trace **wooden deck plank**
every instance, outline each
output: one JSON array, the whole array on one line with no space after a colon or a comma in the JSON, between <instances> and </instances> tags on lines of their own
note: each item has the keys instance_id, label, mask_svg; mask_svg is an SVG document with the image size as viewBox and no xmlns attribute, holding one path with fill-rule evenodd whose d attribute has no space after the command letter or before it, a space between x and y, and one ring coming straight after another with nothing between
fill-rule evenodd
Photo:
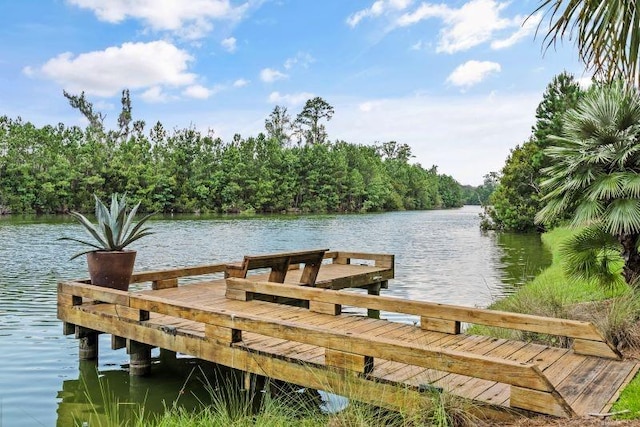
<instances>
[{"instance_id":1,"label":"wooden deck plank","mask_svg":"<svg viewBox=\"0 0 640 427\"><path fill-rule=\"evenodd\" d=\"M626 387L633 379L640 370L640 363L638 363L637 358L628 362L633 365L629 366L629 371L627 375L620 385L618 389L613 392L607 403L601 411L602 412L609 412L614 403L618 400L622 392Z\"/></svg>"},{"instance_id":2,"label":"wooden deck plank","mask_svg":"<svg viewBox=\"0 0 640 427\"><path fill-rule=\"evenodd\" d=\"M462 338L459 336L447 334L440 332L423 330L416 327L411 327L411 329L407 329L405 333L396 337L399 340L406 342L415 342L424 345L436 347L444 347L448 341L454 341Z\"/></svg>"},{"instance_id":3,"label":"wooden deck plank","mask_svg":"<svg viewBox=\"0 0 640 427\"><path fill-rule=\"evenodd\" d=\"M376 359L374 362L374 368L370 375L372 378L376 378L380 380L385 380L386 377L396 371L402 368L405 364L397 362L380 359Z\"/></svg>"},{"instance_id":4,"label":"wooden deck plank","mask_svg":"<svg viewBox=\"0 0 640 427\"><path fill-rule=\"evenodd\" d=\"M403 383L410 378L414 377L416 375L425 371L425 368L417 366L411 365L403 364L404 366L390 374L387 375L381 378L390 382L399 383Z\"/></svg>"},{"instance_id":5,"label":"wooden deck plank","mask_svg":"<svg viewBox=\"0 0 640 427\"><path fill-rule=\"evenodd\" d=\"M581 415L585 415L589 413L601 413L607 405L609 397L613 395L620 387L626 378L630 370L629 362L614 362L602 367L599 373L584 387L576 398L571 404L575 412Z\"/></svg>"},{"instance_id":6,"label":"wooden deck plank","mask_svg":"<svg viewBox=\"0 0 640 427\"><path fill-rule=\"evenodd\" d=\"M576 400L589 384L597 378L600 373L609 363L601 359L595 358L585 358L576 368L573 372L564 379L556 388L558 391L570 405Z\"/></svg>"},{"instance_id":7,"label":"wooden deck plank","mask_svg":"<svg viewBox=\"0 0 640 427\"><path fill-rule=\"evenodd\" d=\"M458 387L454 389L450 389L450 392L455 394L458 396L472 400L473 400L479 395L485 392L489 389L497 384L499 384L494 381L490 381L476 378L470 378L464 382Z\"/></svg>"},{"instance_id":8,"label":"wooden deck plank","mask_svg":"<svg viewBox=\"0 0 640 427\"><path fill-rule=\"evenodd\" d=\"M555 387L556 387L566 378L585 360L585 356L577 355L571 352L567 352L542 371Z\"/></svg>"},{"instance_id":9,"label":"wooden deck plank","mask_svg":"<svg viewBox=\"0 0 640 427\"><path fill-rule=\"evenodd\" d=\"M510 386L500 383L496 383L472 399L491 404L495 404L507 407L510 405L508 405L510 394Z\"/></svg>"}]
</instances>

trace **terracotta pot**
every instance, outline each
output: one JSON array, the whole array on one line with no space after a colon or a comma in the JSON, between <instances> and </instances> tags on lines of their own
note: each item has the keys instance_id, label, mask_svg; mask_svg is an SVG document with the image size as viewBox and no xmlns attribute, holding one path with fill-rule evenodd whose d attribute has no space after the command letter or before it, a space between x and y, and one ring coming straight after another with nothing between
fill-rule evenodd
<instances>
[{"instance_id":1,"label":"terracotta pot","mask_svg":"<svg viewBox=\"0 0 640 427\"><path fill-rule=\"evenodd\" d=\"M133 271L136 255L136 251L130 250L122 251L98 251L87 253L88 268L92 284L94 285L112 288L127 291Z\"/></svg>"}]
</instances>

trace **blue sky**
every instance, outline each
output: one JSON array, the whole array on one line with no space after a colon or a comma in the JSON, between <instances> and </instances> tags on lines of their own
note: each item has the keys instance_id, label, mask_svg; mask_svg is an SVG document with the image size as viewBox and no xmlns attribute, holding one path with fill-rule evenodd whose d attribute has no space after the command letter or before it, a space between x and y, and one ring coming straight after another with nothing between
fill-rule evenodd
<instances>
[{"instance_id":1,"label":"blue sky","mask_svg":"<svg viewBox=\"0 0 640 427\"><path fill-rule=\"evenodd\" d=\"M106 125L115 126L122 88L131 89L134 119L144 119L149 126L159 120L168 128L194 126L201 130L213 129L216 135L229 140L236 132L248 137L264 130L264 120L276 105L283 105L295 117L307 99L319 95L335 107L335 116L326 126L330 138L365 144L393 140L411 145L416 161L427 167L434 165L464 184L480 184L485 173L500 169L510 149L528 139L542 93L554 75L566 69L580 79L588 80L571 42L542 54L542 36L533 37L541 15L523 21L537 6L538 0L459 0L439 2L408 0L125 0L1 0L0 115L19 116L38 125L63 123L84 125L83 118L71 109L62 95L63 88L75 94L84 90L97 109L106 114Z\"/></svg>"}]
</instances>

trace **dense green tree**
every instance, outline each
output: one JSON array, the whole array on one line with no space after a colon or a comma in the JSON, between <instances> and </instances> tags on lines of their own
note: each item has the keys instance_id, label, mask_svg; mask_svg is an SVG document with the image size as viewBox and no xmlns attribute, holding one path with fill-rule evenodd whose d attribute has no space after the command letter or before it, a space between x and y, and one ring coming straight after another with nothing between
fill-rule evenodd
<instances>
[{"instance_id":1,"label":"dense green tree","mask_svg":"<svg viewBox=\"0 0 640 427\"><path fill-rule=\"evenodd\" d=\"M97 131L104 131L104 121L105 117L104 114L98 112L94 112L92 103L87 100L84 91L79 95L73 95L63 90L63 95L68 100L71 107L81 112L83 116L87 119L91 128Z\"/></svg>"},{"instance_id":2,"label":"dense green tree","mask_svg":"<svg viewBox=\"0 0 640 427\"><path fill-rule=\"evenodd\" d=\"M305 105L302 110L297 116L295 122L305 139L307 144L317 144L325 142L327 137L326 131L324 125L319 122L324 119L330 121L334 114L334 108L321 97L316 97L306 101Z\"/></svg>"},{"instance_id":3,"label":"dense green tree","mask_svg":"<svg viewBox=\"0 0 640 427\"><path fill-rule=\"evenodd\" d=\"M486 206L489 202L490 198L498 184L500 178L498 172L491 172L484 176L484 180L482 185L476 187L467 185L462 186L462 193L464 204L471 205L477 205Z\"/></svg>"},{"instance_id":4,"label":"dense green tree","mask_svg":"<svg viewBox=\"0 0 640 427\"><path fill-rule=\"evenodd\" d=\"M637 89L623 84L597 86L590 91L575 109L566 114L566 122L562 136L552 138L554 144L544 151L552 160L551 165L545 169L546 178L542 184L547 193L542 200L546 203L535 219L540 223L553 222L558 216L569 215L573 226L585 227L570 244L572 259L571 268L576 272L586 275L610 264L606 253L613 246L618 246L624 263L623 275L628 284L635 284L640 275L640 254L638 250L640 243L640 94Z\"/></svg>"},{"instance_id":5,"label":"dense green tree","mask_svg":"<svg viewBox=\"0 0 640 427\"><path fill-rule=\"evenodd\" d=\"M285 144L289 142L290 138L291 126L292 128L291 118L287 111L287 107L276 106L265 122L265 129L266 129L268 138L276 140L281 144Z\"/></svg>"},{"instance_id":6,"label":"dense green tree","mask_svg":"<svg viewBox=\"0 0 640 427\"><path fill-rule=\"evenodd\" d=\"M461 187L454 178L448 175L438 175L438 189L442 202L442 206L445 208L454 208L463 206L464 202L463 195Z\"/></svg>"},{"instance_id":7,"label":"dense green tree","mask_svg":"<svg viewBox=\"0 0 640 427\"><path fill-rule=\"evenodd\" d=\"M574 107L582 95L582 91L573 77L565 72L556 76L546 88L543 98L536 111L536 123L532 130L532 137L520 146L516 146L511 152L501 172L500 181L492 195L490 201L491 206L485 209L497 229L523 232L535 230L534 216L542 206L540 199L543 195L540 186L542 169L549 165L549 159L544 153L544 148L548 146L550 142L549 136L561 134L563 126L563 116L565 112Z\"/></svg>"}]
</instances>

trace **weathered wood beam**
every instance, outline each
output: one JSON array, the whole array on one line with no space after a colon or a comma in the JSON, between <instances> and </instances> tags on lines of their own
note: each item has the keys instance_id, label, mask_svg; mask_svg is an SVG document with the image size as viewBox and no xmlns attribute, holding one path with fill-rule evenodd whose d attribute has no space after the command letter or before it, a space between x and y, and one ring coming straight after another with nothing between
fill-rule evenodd
<instances>
[{"instance_id":1,"label":"weathered wood beam","mask_svg":"<svg viewBox=\"0 0 640 427\"><path fill-rule=\"evenodd\" d=\"M463 352L421 345L415 343L401 342L380 337L369 337L335 331L328 331L320 327L301 326L292 322L266 320L260 317L237 313L229 313L224 310L214 311L202 305L190 303L179 303L150 295L132 294L130 300L132 307L144 310L209 324L251 332L282 339L315 345L335 350L350 352L444 371L486 379L538 390L550 391L554 388L534 364L525 364L493 357L475 355Z\"/></svg>"},{"instance_id":2,"label":"weathered wood beam","mask_svg":"<svg viewBox=\"0 0 640 427\"><path fill-rule=\"evenodd\" d=\"M137 272L132 275L131 283L151 282L156 281L184 277L219 273L223 273L225 270L226 264L210 264L204 265L172 269L142 272Z\"/></svg>"},{"instance_id":3,"label":"weathered wood beam","mask_svg":"<svg viewBox=\"0 0 640 427\"><path fill-rule=\"evenodd\" d=\"M561 319L459 306L417 301L410 301L387 296L375 296L341 292L323 289L315 289L285 284L279 284L267 282L258 282L240 279L227 279L227 289L233 289L320 302L345 305L422 316L435 319L463 322L570 337L590 341L607 342L596 326L589 322ZM611 357L617 358L616 354L612 352Z\"/></svg>"},{"instance_id":4,"label":"weathered wood beam","mask_svg":"<svg viewBox=\"0 0 640 427\"><path fill-rule=\"evenodd\" d=\"M121 320L105 314L93 313L69 307L63 307L60 314L66 321L81 323L88 327L99 328L106 333L142 339L148 344L177 352L187 352L195 357L221 364L233 368L310 388L322 390L349 397L359 401L395 410L411 407L420 407L427 402L426 398L417 391L391 384L374 382L364 378L354 377L346 377L342 374L313 365L287 361L248 351L242 348L225 346L199 337L176 334L168 334L160 329L153 329L148 326Z\"/></svg>"}]
</instances>

